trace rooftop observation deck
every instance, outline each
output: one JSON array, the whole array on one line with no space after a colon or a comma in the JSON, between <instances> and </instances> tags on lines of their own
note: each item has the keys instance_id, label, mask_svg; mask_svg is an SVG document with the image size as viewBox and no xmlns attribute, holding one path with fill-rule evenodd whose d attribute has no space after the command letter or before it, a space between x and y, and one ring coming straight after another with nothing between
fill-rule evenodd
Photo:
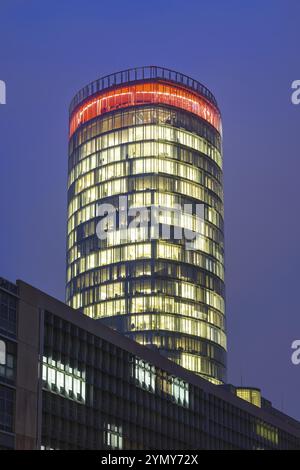
<instances>
[{"instance_id":1,"label":"rooftop observation deck","mask_svg":"<svg viewBox=\"0 0 300 470\"><path fill-rule=\"evenodd\" d=\"M209 89L199 82L184 74L166 68L155 66L144 66L142 67L132 68L104 76L90 83L77 92L72 100L69 109L70 116L75 108L90 97L98 93L113 87L141 81L154 80L164 80L170 83L177 84L189 89L201 95L218 108L217 102L214 96Z\"/></svg>"}]
</instances>

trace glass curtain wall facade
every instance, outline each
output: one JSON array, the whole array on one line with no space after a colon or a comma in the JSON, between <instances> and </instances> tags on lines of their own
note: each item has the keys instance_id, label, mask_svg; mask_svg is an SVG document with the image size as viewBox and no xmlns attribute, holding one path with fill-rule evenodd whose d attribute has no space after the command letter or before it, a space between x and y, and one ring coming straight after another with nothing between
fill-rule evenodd
<instances>
[{"instance_id":1,"label":"glass curtain wall facade","mask_svg":"<svg viewBox=\"0 0 300 470\"><path fill-rule=\"evenodd\" d=\"M220 113L213 95L199 83L179 73L156 67L144 67L118 73L93 82L78 93L70 105L70 120L68 186L67 274L66 300L68 304L95 319L99 319L142 344L157 348L161 353L182 366L216 383L226 381L226 350L224 268L223 188L222 181L222 137ZM97 228L103 219L96 208L105 203L116 208L116 226L111 229L111 220L107 219L107 237L99 239ZM142 227L141 210L156 208L158 231L154 237L150 217ZM128 229L124 238L121 233L123 212L119 211L120 195L128 210ZM175 235L178 228L197 235L189 249L186 240ZM168 236L163 235L165 227L169 227ZM182 216L175 216L179 206ZM201 206L201 218L196 208ZM190 207L186 213L184 207Z\"/></svg>"}]
</instances>

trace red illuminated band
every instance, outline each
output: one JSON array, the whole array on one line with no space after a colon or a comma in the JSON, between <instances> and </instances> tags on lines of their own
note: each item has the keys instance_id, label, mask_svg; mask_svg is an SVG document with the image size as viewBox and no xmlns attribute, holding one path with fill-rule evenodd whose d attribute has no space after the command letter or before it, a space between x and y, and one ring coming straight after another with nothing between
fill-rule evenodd
<instances>
[{"instance_id":1,"label":"red illuminated band","mask_svg":"<svg viewBox=\"0 0 300 470\"><path fill-rule=\"evenodd\" d=\"M119 87L100 94L86 102L74 111L70 120L70 138L79 126L98 116L108 112L127 107L149 104L163 104L176 107L192 113L202 118L208 122L220 132L221 128L221 123L220 114L216 107L209 102L204 98L186 89L172 85L156 82L146 82L123 87Z\"/></svg>"}]
</instances>

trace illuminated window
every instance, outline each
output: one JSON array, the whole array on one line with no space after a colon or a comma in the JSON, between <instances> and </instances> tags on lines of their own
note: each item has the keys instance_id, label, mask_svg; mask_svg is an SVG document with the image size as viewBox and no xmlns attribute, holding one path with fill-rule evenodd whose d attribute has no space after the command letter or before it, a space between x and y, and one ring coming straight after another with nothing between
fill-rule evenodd
<instances>
[{"instance_id":1,"label":"illuminated window","mask_svg":"<svg viewBox=\"0 0 300 470\"><path fill-rule=\"evenodd\" d=\"M123 443L122 426L118 426L113 424L108 423L105 430L104 431L104 444L110 448L113 449L123 450Z\"/></svg>"},{"instance_id":2,"label":"illuminated window","mask_svg":"<svg viewBox=\"0 0 300 470\"><path fill-rule=\"evenodd\" d=\"M5 381L9 383L14 381L16 372L16 355L17 351L15 343L7 340L0 340L0 378Z\"/></svg>"},{"instance_id":3,"label":"illuminated window","mask_svg":"<svg viewBox=\"0 0 300 470\"><path fill-rule=\"evenodd\" d=\"M240 398L258 407L261 407L261 394L260 390L249 388L236 388L236 395Z\"/></svg>"},{"instance_id":4,"label":"illuminated window","mask_svg":"<svg viewBox=\"0 0 300 470\"><path fill-rule=\"evenodd\" d=\"M163 313L159 315L155 314L146 314L132 315L127 319L129 331L156 330L176 331L176 332L200 337L214 342L226 349L226 337L225 333L214 326L200 320L195 320L174 315L167 315ZM197 357L190 359L188 355L185 362L196 361ZM141 303L138 301L136 305L136 309L141 308ZM188 369L192 369L192 367L186 365L182 365ZM184 357L181 353L181 360L183 361ZM197 358L200 362L201 358Z\"/></svg>"},{"instance_id":5,"label":"illuminated window","mask_svg":"<svg viewBox=\"0 0 300 470\"><path fill-rule=\"evenodd\" d=\"M5 365L6 363L6 345L4 341L0 340L0 365Z\"/></svg>"},{"instance_id":6,"label":"illuminated window","mask_svg":"<svg viewBox=\"0 0 300 470\"><path fill-rule=\"evenodd\" d=\"M166 393L171 398L179 404L188 407L189 405L189 384L179 378L171 376L165 372L160 371L156 371L156 368L150 364L140 359L135 358L132 364L132 375L135 379L138 385L152 392L159 391Z\"/></svg>"},{"instance_id":7,"label":"illuminated window","mask_svg":"<svg viewBox=\"0 0 300 470\"><path fill-rule=\"evenodd\" d=\"M264 439L273 443L274 444L278 445L279 439L278 433L278 429L262 421L258 421L256 424L256 434L260 437L264 438Z\"/></svg>"},{"instance_id":8,"label":"illuminated window","mask_svg":"<svg viewBox=\"0 0 300 470\"><path fill-rule=\"evenodd\" d=\"M174 377L172 377L171 386L171 393L177 403L182 405L189 406L189 384L178 378Z\"/></svg>"},{"instance_id":9,"label":"illuminated window","mask_svg":"<svg viewBox=\"0 0 300 470\"><path fill-rule=\"evenodd\" d=\"M75 110L71 118L70 127L70 137L80 125L106 112L112 111L123 107L151 103L162 103L184 109L193 113L206 120L220 131L221 129L220 115L215 106L192 91L181 88L174 85L167 85L156 82L150 83L149 82L123 87L118 87L111 91L102 92L98 97L92 98L86 103L80 106L78 110Z\"/></svg>"},{"instance_id":10,"label":"illuminated window","mask_svg":"<svg viewBox=\"0 0 300 470\"><path fill-rule=\"evenodd\" d=\"M156 378L155 367L144 361L137 358L135 358L135 360L133 364L133 375L136 380L140 386L145 388L151 391L155 391L155 380Z\"/></svg>"},{"instance_id":11,"label":"illuminated window","mask_svg":"<svg viewBox=\"0 0 300 470\"><path fill-rule=\"evenodd\" d=\"M71 367L67 368L65 365L57 363L55 361L48 359L44 356L43 359L42 370L43 386L49 389L53 392L63 395L67 398L82 402L85 402L86 396L86 381L78 376L83 377L84 373L80 371L74 371Z\"/></svg>"}]
</instances>

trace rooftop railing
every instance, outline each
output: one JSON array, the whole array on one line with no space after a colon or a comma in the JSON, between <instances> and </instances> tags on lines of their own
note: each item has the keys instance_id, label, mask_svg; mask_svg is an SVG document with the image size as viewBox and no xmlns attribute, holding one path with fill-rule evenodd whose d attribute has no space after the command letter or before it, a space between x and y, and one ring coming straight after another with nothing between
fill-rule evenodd
<instances>
[{"instance_id":1,"label":"rooftop railing","mask_svg":"<svg viewBox=\"0 0 300 470\"><path fill-rule=\"evenodd\" d=\"M170 69L156 66L146 66L142 67L133 68L111 74L100 78L87 85L78 92L74 97L71 102L69 110L70 115L77 106L91 96L108 88L132 82L143 80L160 79L180 84L195 91L203 96L217 107L218 107L217 102L213 94L204 85L188 76Z\"/></svg>"}]
</instances>

